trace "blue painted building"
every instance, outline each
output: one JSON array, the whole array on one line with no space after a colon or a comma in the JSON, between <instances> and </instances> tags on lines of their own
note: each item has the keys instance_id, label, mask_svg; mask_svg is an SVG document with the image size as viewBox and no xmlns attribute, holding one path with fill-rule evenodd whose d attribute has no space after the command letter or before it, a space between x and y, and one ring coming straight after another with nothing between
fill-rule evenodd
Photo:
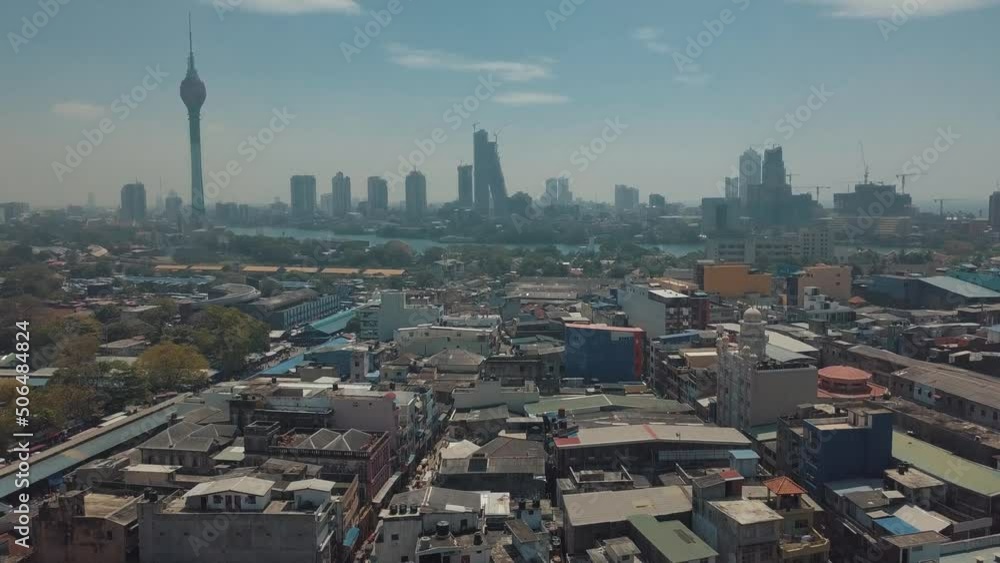
<instances>
[{"instance_id":1,"label":"blue painted building","mask_svg":"<svg viewBox=\"0 0 1000 563\"><path fill-rule=\"evenodd\" d=\"M822 493L824 486L828 483L847 479L882 478L884 471L890 467L892 451L892 412L885 409L861 407L847 410L847 417L841 417L804 420L803 425L803 437L800 472L811 494Z\"/></svg>"},{"instance_id":2,"label":"blue painted building","mask_svg":"<svg viewBox=\"0 0 1000 563\"><path fill-rule=\"evenodd\" d=\"M602 324L591 325L575 324L567 324L564 357L566 378L582 378L587 382L614 383L640 380L644 372L645 362L645 330L633 327L615 327Z\"/></svg>"}]
</instances>

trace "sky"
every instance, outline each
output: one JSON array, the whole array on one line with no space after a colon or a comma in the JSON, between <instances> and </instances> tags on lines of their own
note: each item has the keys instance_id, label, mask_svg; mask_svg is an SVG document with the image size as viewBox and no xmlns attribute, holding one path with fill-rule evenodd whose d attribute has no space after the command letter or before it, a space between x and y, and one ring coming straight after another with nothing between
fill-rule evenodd
<instances>
[{"instance_id":1,"label":"sky","mask_svg":"<svg viewBox=\"0 0 1000 563\"><path fill-rule=\"evenodd\" d=\"M202 114L204 165L208 207L219 201L260 203L289 198L290 175L316 174L320 193L331 190L331 177L340 170L352 178L354 199L364 198L365 178L418 168L427 176L429 201L444 202L457 198L457 164L471 161L473 124L498 134L508 191L541 195L545 178L568 174L576 197L610 202L615 184L637 185L643 201L653 192L684 203L719 195L724 177L735 176L738 157L748 147L782 144L794 186L824 186L823 203L863 176L862 143L873 180L897 183L896 174L912 173L906 188L919 202L942 196L984 202L1000 178L994 159L998 156L1000 19L999 0L10 0L0 3L0 71L5 86L0 91L0 200L24 200L38 206L82 205L92 191L100 205L117 206L121 186L136 179L145 183L151 204L159 191L175 190L188 202L190 190L188 123L177 89L186 72L188 12L192 15L197 69L209 92ZM394 183L389 200L402 200L402 184Z\"/></svg>"}]
</instances>

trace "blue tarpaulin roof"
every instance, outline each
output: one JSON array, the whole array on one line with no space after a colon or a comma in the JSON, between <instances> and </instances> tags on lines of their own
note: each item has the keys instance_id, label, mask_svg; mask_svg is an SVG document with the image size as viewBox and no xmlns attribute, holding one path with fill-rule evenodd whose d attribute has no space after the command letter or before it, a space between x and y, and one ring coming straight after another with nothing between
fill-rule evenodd
<instances>
[{"instance_id":1,"label":"blue tarpaulin roof","mask_svg":"<svg viewBox=\"0 0 1000 563\"><path fill-rule=\"evenodd\" d=\"M360 535L360 529L357 527L353 527L348 530L343 541L343 545L347 547L351 547L355 544L358 539Z\"/></svg>"},{"instance_id":2,"label":"blue tarpaulin roof","mask_svg":"<svg viewBox=\"0 0 1000 563\"><path fill-rule=\"evenodd\" d=\"M887 531L892 535L903 535L921 532L918 529L901 519L895 516L891 516L874 520L875 523Z\"/></svg>"}]
</instances>

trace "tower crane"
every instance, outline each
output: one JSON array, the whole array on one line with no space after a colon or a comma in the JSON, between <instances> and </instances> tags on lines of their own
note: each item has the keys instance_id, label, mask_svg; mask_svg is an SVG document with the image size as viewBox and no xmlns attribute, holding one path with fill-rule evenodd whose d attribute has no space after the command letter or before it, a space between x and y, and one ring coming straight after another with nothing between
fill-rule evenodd
<instances>
[{"instance_id":1,"label":"tower crane","mask_svg":"<svg viewBox=\"0 0 1000 563\"><path fill-rule=\"evenodd\" d=\"M864 147L862 141L859 141L859 147L861 159L864 167L864 184L868 184L870 176L870 167L865 155Z\"/></svg>"},{"instance_id":2,"label":"tower crane","mask_svg":"<svg viewBox=\"0 0 1000 563\"><path fill-rule=\"evenodd\" d=\"M827 186L814 186L810 187L806 187L794 188L795 191L811 191L815 190L816 194L815 202L819 203L820 197L820 192L823 190L831 190L834 188Z\"/></svg>"},{"instance_id":3,"label":"tower crane","mask_svg":"<svg viewBox=\"0 0 1000 563\"><path fill-rule=\"evenodd\" d=\"M941 217L944 217L944 206L945 202L960 201L963 199L959 198L937 198L932 201L936 202L940 204L940 213Z\"/></svg>"},{"instance_id":4,"label":"tower crane","mask_svg":"<svg viewBox=\"0 0 1000 563\"><path fill-rule=\"evenodd\" d=\"M904 173L895 176L901 181L901 191L904 195L906 192L906 182L909 177L918 177L922 174L912 173Z\"/></svg>"}]
</instances>

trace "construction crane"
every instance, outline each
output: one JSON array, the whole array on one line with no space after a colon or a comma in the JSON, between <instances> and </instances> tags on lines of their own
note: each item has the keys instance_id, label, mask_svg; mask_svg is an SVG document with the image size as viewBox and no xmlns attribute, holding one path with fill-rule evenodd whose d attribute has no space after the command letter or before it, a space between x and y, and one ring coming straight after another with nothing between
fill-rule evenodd
<instances>
[{"instance_id":1,"label":"construction crane","mask_svg":"<svg viewBox=\"0 0 1000 563\"><path fill-rule=\"evenodd\" d=\"M831 190L834 188L827 186L814 186L812 187L808 187L792 188L796 191L811 191L815 190L816 194L816 202L819 203L820 197L820 192L823 190Z\"/></svg>"},{"instance_id":2,"label":"construction crane","mask_svg":"<svg viewBox=\"0 0 1000 563\"><path fill-rule=\"evenodd\" d=\"M859 141L859 146L860 154L862 162L864 169L864 184L868 185L870 176L870 167L865 155L864 147L862 141Z\"/></svg>"},{"instance_id":3,"label":"construction crane","mask_svg":"<svg viewBox=\"0 0 1000 563\"><path fill-rule=\"evenodd\" d=\"M940 217L944 217L944 202L961 201L963 198L937 198L932 201L936 202L940 204Z\"/></svg>"},{"instance_id":4,"label":"construction crane","mask_svg":"<svg viewBox=\"0 0 1000 563\"><path fill-rule=\"evenodd\" d=\"M909 177L919 176L922 174L912 173L904 173L896 176L901 182L901 191L904 195L906 192L906 182Z\"/></svg>"}]
</instances>

